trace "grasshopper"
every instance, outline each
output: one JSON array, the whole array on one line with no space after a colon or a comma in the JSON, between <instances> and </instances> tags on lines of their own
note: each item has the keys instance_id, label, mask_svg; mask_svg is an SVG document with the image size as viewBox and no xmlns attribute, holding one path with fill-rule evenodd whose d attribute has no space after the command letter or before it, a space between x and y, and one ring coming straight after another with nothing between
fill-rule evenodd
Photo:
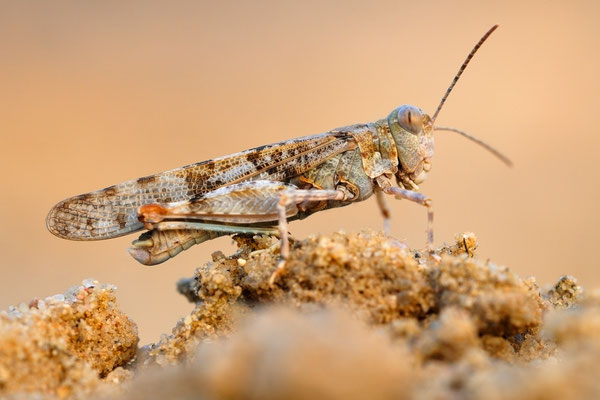
<instances>
[{"instance_id":1,"label":"grasshopper","mask_svg":"<svg viewBox=\"0 0 600 400\"><path fill-rule=\"evenodd\" d=\"M280 237L280 261L271 279L271 283L283 271L289 252L287 224L289 220L302 219L318 211L349 205L375 195L384 219L384 230L389 231L389 212L384 200L384 194L422 204L427 209L427 245L431 249L433 241L433 211L431 199L418 192L418 185L425 180L430 170L434 147L433 131L454 131L483 146L510 166L510 161L496 150L463 131L434 125L442 106L474 54L497 27L496 25L487 31L467 56L432 117L413 105L403 105L393 110L387 117L371 123L350 125L320 134L279 142L129 181L61 201L52 208L47 218L47 229L56 236L72 240L97 240L113 238L146 229L128 251L135 259L146 266L160 264L196 244L227 234L266 234Z\"/></svg>"}]
</instances>

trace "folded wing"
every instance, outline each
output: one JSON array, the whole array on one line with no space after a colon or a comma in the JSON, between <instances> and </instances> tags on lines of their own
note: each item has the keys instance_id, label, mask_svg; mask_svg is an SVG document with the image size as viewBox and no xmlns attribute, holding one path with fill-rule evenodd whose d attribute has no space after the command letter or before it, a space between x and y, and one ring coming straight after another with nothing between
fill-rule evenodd
<instances>
[{"instance_id":1,"label":"folded wing","mask_svg":"<svg viewBox=\"0 0 600 400\"><path fill-rule=\"evenodd\" d=\"M344 151L354 148L356 145L348 134L342 131L305 137L260 147L223 157L190 165L161 173L129 181L100 190L72 197L60 202L53 207L47 217L47 226L50 232L59 237L72 240L96 240L114 238L143 229L143 225L138 219L138 210L140 206L152 203L163 204L191 200L222 187L250 180L262 180L283 181L300 174Z\"/></svg>"}]
</instances>

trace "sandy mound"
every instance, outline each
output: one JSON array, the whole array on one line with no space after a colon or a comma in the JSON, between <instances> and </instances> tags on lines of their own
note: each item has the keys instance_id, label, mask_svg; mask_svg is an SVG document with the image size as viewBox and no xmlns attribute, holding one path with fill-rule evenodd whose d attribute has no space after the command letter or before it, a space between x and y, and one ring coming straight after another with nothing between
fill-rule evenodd
<instances>
[{"instance_id":1,"label":"sandy mound","mask_svg":"<svg viewBox=\"0 0 600 400\"><path fill-rule=\"evenodd\" d=\"M136 327L116 309L112 288L88 283L69 292L66 299L56 298L17 307L0 316L0 394L75 398L95 396L128 399L147 398L268 399L311 398L340 399L443 398L494 399L594 398L600 394L595 365L600 361L600 294L585 295L574 279L565 275L554 287L542 291L533 278L521 279L507 268L477 259L474 234L460 234L453 245L439 248L434 257L405 247L404 243L371 231L358 234L337 234L312 237L294 244L285 272L272 287L268 282L277 262L277 252L270 249L269 239L237 237L239 250L229 258L217 251L210 262L197 269L193 278L180 281L177 288L197 306L157 343L138 350L135 360Z\"/></svg>"}]
</instances>

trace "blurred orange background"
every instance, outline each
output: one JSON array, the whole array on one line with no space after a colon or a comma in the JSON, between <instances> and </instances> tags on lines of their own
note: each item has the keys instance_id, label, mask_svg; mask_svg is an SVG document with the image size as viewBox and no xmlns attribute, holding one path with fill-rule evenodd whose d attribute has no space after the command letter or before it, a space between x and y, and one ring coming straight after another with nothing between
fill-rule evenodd
<instances>
[{"instance_id":1,"label":"blurred orange background","mask_svg":"<svg viewBox=\"0 0 600 400\"><path fill-rule=\"evenodd\" d=\"M143 267L124 251L137 235L100 242L71 242L53 237L45 228L46 212L61 199L130 179L273 142L385 117L397 105L409 103L432 113L468 51L492 24L501 26L477 54L442 110L437 123L464 129L499 148L513 159L515 166L510 170L482 149L452 133L438 133L432 173L420 190L434 199L436 244L452 241L454 234L473 230L480 240L479 256L510 267L521 276L534 275L540 284L554 283L561 274L574 274L587 289L600 286L599 263L594 255L599 245L599 200L600 55L600 2L543 1L516 2L316 1L294 2L91 2L69 1L61 2L3 2L0 8L0 118L2 137L0 160L3 178L0 236L1 264L0 309L35 298L59 293L89 277L118 285L120 306L138 323L143 344L156 340L193 306L174 290L176 281L207 261L214 250L233 251L229 237L198 245L159 267ZM374 199L351 207L322 213L291 225L291 233L300 239L311 233L382 227L382 222ZM424 246L425 211L418 205L389 199L393 214L392 233L414 247Z\"/></svg>"}]
</instances>

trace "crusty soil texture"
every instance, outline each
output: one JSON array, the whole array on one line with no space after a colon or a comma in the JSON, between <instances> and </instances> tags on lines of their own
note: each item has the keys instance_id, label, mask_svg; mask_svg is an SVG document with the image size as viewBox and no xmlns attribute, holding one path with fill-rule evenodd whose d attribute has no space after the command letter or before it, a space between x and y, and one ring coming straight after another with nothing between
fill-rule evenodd
<instances>
[{"instance_id":1,"label":"crusty soil texture","mask_svg":"<svg viewBox=\"0 0 600 400\"><path fill-rule=\"evenodd\" d=\"M541 289L533 278L521 279L507 268L476 258L476 237L469 233L458 235L454 244L439 248L434 255L409 249L400 241L372 231L355 234L338 233L311 237L294 244L285 271L272 286L268 281L278 262L278 251L268 238L236 237L240 250L230 257L218 252L190 278L178 282L178 290L197 306L157 343L134 351L137 344L135 325L117 310L111 287L88 283L71 291L67 299L37 301L0 314L0 394L20 397L57 398L186 399L190 398L221 399L398 399L509 399L592 398L600 396L600 380L596 378L600 354L600 293L584 293L572 277L564 276L551 288Z\"/></svg>"}]
</instances>

